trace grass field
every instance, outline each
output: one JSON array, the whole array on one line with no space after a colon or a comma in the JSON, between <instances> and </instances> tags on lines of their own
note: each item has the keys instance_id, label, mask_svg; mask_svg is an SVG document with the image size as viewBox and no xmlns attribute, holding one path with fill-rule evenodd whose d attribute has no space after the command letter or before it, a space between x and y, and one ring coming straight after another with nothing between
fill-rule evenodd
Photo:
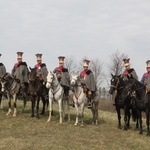
<instances>
[{"instance_id":1,"label":"grass field","mask_svg":"<svg viewBox=\"0 0 150 150\"><path fill-rule=\"evenodd\" d=\"M95 149L104 150L142 150L140 149L146 150L150 150L150 137L146 137L146 131L145 120L143 120L144 127L144 131L143 135L139 135L137 129L135 129L135 123L131 122L131 129L125 132L122 128L120 131L117 127L117 120L116 113L105 111L100 109L99 114L99 125L92 125L91 114L90 110L85 107L85 116L84 118L85 122L84 127L78 126L74 126L75 118L75 109L71 107L71 120L69 123L66 119L62 124L57 123L59 122L58 106L56 102L54 105L54 115L50 123L47 123L48 113L47 111L45 116L41 116L40 119L30 118L31 112L30 105L32 104L28 101L27 106L23 113L18 113L16 118L11 115L6 117L5 115L7 111L7 101L4 102L4 108L0 112L0 150L4 149L5 150L9 149L10 150L28 150L26 149L35 150L97 150ZM110 110L112 105L110 101L104 102L106 101L101 101L100 106L110 105ZM22 107L22 101L18 102L18 111L20 111Z\"/></svg>"}]
</instances>

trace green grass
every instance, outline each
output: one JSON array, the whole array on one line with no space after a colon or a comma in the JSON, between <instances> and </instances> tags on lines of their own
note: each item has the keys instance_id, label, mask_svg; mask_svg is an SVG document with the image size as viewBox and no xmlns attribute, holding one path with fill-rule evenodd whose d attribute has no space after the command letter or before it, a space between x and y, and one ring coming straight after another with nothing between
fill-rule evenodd
<instances>
[{"instance_id":1,"label":"green grass","mask_svg":"<svg viewBox=\"0 0 150 150\"><path fill-rule=\"evenodd\" d=\"M139 135L137 130L135 128L135 123L131 122L131 129L125 132L122 128L120 131L117 127L117 120L116 113L109 112L100 110L99 113L99 120L98 125L92 125L91 113L89 109L85 108L84 127L78 126L74 126L75 118L75 109L71 107L70 114L71 112L71 120L69 123L66 119L62 124L57 123L59 122L58 106L56 102L54 105L54 115L50 123L47 123L48 115L47 110L45 116L41 116L40 119L30 118L31 112L31 103L28 101L27 106L24 112L20 113L23 103L18 101L18 110L17 117L13 117L12 114L10 116L6 116L7 110L8 108L7 103L5 100L4 107L0 112L0 149L8 150L26 150L28 149L43 150L93 150L97 149L104 150L110 149L113 150L142 150L140 149L146 150L150 150L150 137L146 137L146 129L145 120L143 120L143 125L144 131L143 135ZM108 104L112 102L107 101ZM41 108L41 102L40 104L40 110Z\"/></svg>"}]
</instances>

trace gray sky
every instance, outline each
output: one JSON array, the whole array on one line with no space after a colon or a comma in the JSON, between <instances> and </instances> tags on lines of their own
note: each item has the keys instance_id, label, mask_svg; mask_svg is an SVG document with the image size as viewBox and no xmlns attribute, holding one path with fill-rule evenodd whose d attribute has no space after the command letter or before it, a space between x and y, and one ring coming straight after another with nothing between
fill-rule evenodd
<instances>
[{"instance_id":1,"label":"gray sky","mask_svg":"<svg viewBox=\"0 0 150 150\"><path fill-rule=\"evenodd\" d=\"M131 59L132 68L134 67L140 79L145 70L145 64L146 60L150 59L150 0L0 0L0 52L2 54L1 60L5 65L9 73L17 59L16 51L24 51L23 60L27 62L29 66L33 67L36 63L35 53L43 53L43 62L46 63L49 70L53 70L58 65L58 61L57 57L60 55L68 56L73 55L79 62L85 55L90 59L98 58L103 62L106 67L109 62L109 56L117 50L128 55Z\"/></svg>"}]
</instances>

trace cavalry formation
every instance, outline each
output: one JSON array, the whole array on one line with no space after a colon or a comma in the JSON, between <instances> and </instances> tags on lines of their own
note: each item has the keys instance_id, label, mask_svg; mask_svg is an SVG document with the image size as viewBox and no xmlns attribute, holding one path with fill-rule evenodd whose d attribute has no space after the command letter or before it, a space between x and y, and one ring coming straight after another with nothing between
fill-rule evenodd
<instances>
[{"instance_id":1,"label":"cavalry formation","mask_svg":"<svg viewBox=\"0 0 150 150\"><path fill-rule=\"evenodd\" d=\"M59 56L59 67L56 67L53 72L47 70L45 63L42 63L42 54L36 54L37 59L37 63L34 68L29 67L29 70L26 63L22 62L22 58L23 52L17 52L18 58L17 56L18 62L14 66L12 73L6 73L5 67L1 62L0 67L0 81L1 85L0 102L3 96L7 97L9 106L7 114L8 116L11 112L11 101L13 98L14 104L14 109L13 116L17 116L17 100L20 95L23 97L24 105L23 109L25 108L27 100L31 100L31 117L34 117L35 107L36 109L36 117L39 118L39 103L41 99L43 103L43 106L41 114L45 114L45 109L46 103L49 108L49 114L47 122L50 122L52 117L53 111L53 105L54 101L58 102L59 108L59 112L60 116L59 123L62 123L65 116L66 107L67 108L68 116L68 121L70 121L70 105L69 103L70 91L72 91L73 106L76 110L76 117L74 125L78 125L79 121L79 106L81 109L81 126L83 126L84 120L84 113L85 103L91 111L93 118L93 124L98 124L98 109L100 97L100 93L97 89L95 80L93 72L88 68L90 61L86 59L83 62L83 68L82 72L73 72L69 75L68 69L64 67L64 56ZM120 75L112 75L110 87L110 94L113 94L113 98L118 118L118 128L121 128L121 109L125 110L124 111L124 130L127 130L130 126L130 120L131 114L134 121L136 121L136 127L139 128L139 133L142 134L143 133L142 122L142 112L144 111L146 115L147 135L150 136L149 124L150 122L150 66L150 61L147 61L147 73L144 74L140 83L138 79L137 75L134 69L130 67L129 58L122 60L124 61L125 71Z\"/></svg>"},{"instance_id":2,"label":"cavalry formation","mask_svg":"<svg viewBox=\"0 0 150 150\"><path fill-rule=\"evenodd\" d=\"M62 123L65 116L65 112L67 107L68 117L68 121L70 121L70 105L69 103L70 91L72 91L73 100L72 105L76 110L76 118L75 125L78 125L79 115L79 107L81 107L81 121L82 119L81 125L83 126L84 107L87 102L88 108L91 109L93 116L93 124L98 124L98 103L100 98L99 93L96 88L96 84L94 80L94 76L92 71L88 67L90 61L85 59L83 63L83 71L80 73L78 72L70 74L68 73L68 69L64 67L64 62L65 56L58 56L59 62L59 66L55 68L53 72L47 70L45 63L42 63L42 54L36 54L37 60L37 64L32 68L27 66L27 63L22 61L23 52L17 52L17 58L18 62L14 66L11 73L7 73L5 67L1 62L0 69L0 83L1 87L0 100L5 96L8 100L8 107L7 117L12 111L12 99L14 102L14 107L13 116L15 117L17 114L17 98L22 95L24 104L23 109L25 108L27 100L31 100L31 117L35 116L39 119L39 103L41 99L43 103L43 106L41 114L45 114L45 109L46 103L49 108L49 116L47 122L50 122L52 117L53 111L53 105L54 101L58 102L59 108L59 112L60 116L59 123Z\"/></svg>"},{"instance_id":3,"label":"cavalry formation","mask_svg":"<svg viewBox=\"0 0 150 150\"><path fill-rule=\"evenodd\" d=\"M112 75L110 90L110 94L114 94L115 107L117 112L118 118L118 128L121 128L121 118L120 109L123 109L124 111L124 130L127 130L130 126L130 116L132 115L133 120L136 121L136 128L139 128L139 134L141 134L143 133L142 120L142 112L145 112L146 116L147 132L147 136L150 136L149 123L150 125L150 94L147 90L146 86L145 86L140 82L136 79L131 76L128 76L128 80L124 81L121 75Z\"/></svg>"}]
</instances>

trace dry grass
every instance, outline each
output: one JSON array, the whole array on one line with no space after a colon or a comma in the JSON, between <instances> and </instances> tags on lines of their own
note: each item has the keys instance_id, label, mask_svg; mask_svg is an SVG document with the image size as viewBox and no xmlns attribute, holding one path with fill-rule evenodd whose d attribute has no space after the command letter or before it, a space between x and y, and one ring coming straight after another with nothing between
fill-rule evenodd
<instances>
[{"instance_id":1,"label":"dry grass","mask_svg":"<svg viewBox=\"0 0 150 150\"><path fill-rule=\"evenodd\" d=\"M35 118L30 118L30 113L31 111L30 106L30 102L28 102L26 110L22 113L18 113L16 118L11 115L7 117L5 115L7 111L7 105L6 101L5 101L3 110L0 110L0 149L22 150L30 149L43 150L71 150L69 149L76 150L93 150L98 149L105 150L109 149L116 150L130 150L134 149L139 150L143 149L145 150L149 150L150 145L149 140L150 142L150 137L146 137L146 132L145 121L144 124L144 135L139 135L137 130L134 129L135 123L131 124L132 128L130 130L126 131L121 130L117 129L117 118L115 113L108 112L100 110L99 113L99 123L97 126L91 124L92 120L91 119L91 112L85 107L85 123L84 127L78 126L74 126L75 118L75 109L71 107L71 121L69 122L66 120L61 124L58 123L59 118L58 111L58 107L55 103L54 111L54 115L52 119L51 123L47 123L46 121L48 117L48 112L45 116L41 116L39 120ZM18 105L19 105L18 110L19 112L21 110L22 102L19 102ZM111 103L108 100L107 103Z\"/></svg>"}]
</instances>

